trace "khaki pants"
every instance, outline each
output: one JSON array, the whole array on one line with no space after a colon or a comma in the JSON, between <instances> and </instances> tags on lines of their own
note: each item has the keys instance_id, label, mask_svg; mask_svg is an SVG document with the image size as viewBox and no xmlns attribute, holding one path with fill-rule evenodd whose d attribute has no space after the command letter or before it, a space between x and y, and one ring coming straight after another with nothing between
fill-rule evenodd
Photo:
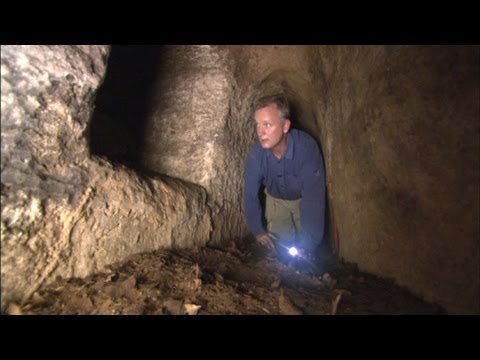
<instances>
[{"instance_id":1,"label":"khaki pants","mask_svg":"<svg viewBox=\"0 0 480 360\"><path fill-rule=\"evenodd\" d=\"M267 222L268 231L274 234L278 238L280 242L295 242L301 237L302 231L300 220L300 211L299 207L301 199L295 200L284 200L275 198L268 194L267 190L265 188L266 200L266 204L265 215Z\"/></svg>"}]
</instances>

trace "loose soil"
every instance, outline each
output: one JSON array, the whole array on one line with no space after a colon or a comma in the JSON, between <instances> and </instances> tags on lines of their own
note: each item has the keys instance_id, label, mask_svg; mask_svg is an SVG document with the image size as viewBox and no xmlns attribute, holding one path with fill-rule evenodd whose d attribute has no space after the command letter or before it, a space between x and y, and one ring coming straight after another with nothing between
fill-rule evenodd
<instances>
[{"instance_id":1,"label":"loose soil","mask_svg":"<svg viewBox=\"0 0 480 360\"><path fill-rule=\"evenodd\" d=\"M443 314L444 310L434 304L427 303L392 281L361 272L354 265L343 262L325 248L313 261L281 258L278 254L268 254L262 249L250 244L241 246L232 242L228 248L204 248L173 250L160 250L150 253L133 255L121 262L111 265L104 271L85 278L59 279L42 290L35 293L29 301L21 306L11 304L8 313L37 314L190 315L372 315L397 314Z\"/></svg>"}]
</instances>

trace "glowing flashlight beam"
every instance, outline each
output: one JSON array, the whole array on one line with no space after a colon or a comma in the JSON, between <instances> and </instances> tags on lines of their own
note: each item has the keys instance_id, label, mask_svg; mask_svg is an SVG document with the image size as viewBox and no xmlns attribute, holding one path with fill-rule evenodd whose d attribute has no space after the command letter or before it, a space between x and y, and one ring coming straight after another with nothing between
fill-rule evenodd
<instances>
[{"instance_id":1,"label":"glowing flashlight beam","mask_svg":"<svg viewBox=\"0 0 480 360\"><path fill-rule=\"evenodd\" d=\"M292 256L296 256L298 254L298 250L294 247L290 247L288 250L289 254Z\"/></svg>"}]
</instances>

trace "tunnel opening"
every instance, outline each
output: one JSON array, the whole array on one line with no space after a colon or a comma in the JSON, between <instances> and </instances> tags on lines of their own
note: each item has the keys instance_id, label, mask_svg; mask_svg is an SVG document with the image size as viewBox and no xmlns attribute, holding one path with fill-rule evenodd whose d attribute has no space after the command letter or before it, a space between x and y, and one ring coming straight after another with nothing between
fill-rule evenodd
<instances>
[{"instance_id":1,"label":"tunnel opening","mask_svg":"<svg viewBox=\"0 0 480 360\"><path fill-rule=\"evenodd\" d=\"M88 132L89 138L90 154L105 157L112 162L120 163L134 169L146 171L141 166L141 156L144 145L144 135L147 117L151 109L151 97L153 88L158 81L162 50L162 46L126 45L112 45L104 80L97 92L93 112Z\"/></svg>"}]
</instances>

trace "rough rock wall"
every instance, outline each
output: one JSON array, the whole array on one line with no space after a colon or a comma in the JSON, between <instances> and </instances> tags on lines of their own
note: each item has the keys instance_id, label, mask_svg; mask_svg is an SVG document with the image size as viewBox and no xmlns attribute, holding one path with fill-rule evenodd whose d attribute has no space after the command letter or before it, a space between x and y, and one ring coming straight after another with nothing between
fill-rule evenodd
<instances>
[{"instance_id":1,"label":"rough rock wall","mask_svg":"<svg viewBox=\"0 0 480 360\"><path fill-rule=\"evenodd\" d=\"M213 231L210 244L220 244L246 232L243 215L239 209L238 194L241 190L243 178L239 170L241 166L238 147L243 145L244 137L238 130L230 131L229 125L231 100L235 82L233 75L233 61L224 47L206 46L166 46L159 64L158 84L153 93L152 110L147 120L143 156L143 166L150 170L199 185L207 190L209 197L209 205L212 211Z\"/></svg>"},{"instance_id":2,"label":"rough rock wall","mask_svg":"<svg viewBox=\"0 0 480 360\"><path fill-rule=\"evenodd\" d=\"M1 311L9 302L25 300L39 287L50 282L56 277L81 277L102 269L105 265L120 260L129 254L153 250L160 247L204 245L208 239L211 231L210 215L206 206L206 191L198 186L185 184L175 180L141 176L126 168L113 165L99 158L90 158L87 137L94 93L104 75L108 49L104 46L1 46Z\"/></svg>"},{"instance_id":3,"label":"rough rock wall","mask_svg":"<svg viewBox=\"0 0 480 360\"><path fill-rule=\"evenodd\" d=\"M384 276L391 277L428 300L437 302L453 313L480 313L479 176L479 48L466 46L321 46L316 48L313 70L316 99L316 119L324 149L329 183L329 193L339 231L341 256L358 264L361 269Z\"/></svg>"}]
</instances>

